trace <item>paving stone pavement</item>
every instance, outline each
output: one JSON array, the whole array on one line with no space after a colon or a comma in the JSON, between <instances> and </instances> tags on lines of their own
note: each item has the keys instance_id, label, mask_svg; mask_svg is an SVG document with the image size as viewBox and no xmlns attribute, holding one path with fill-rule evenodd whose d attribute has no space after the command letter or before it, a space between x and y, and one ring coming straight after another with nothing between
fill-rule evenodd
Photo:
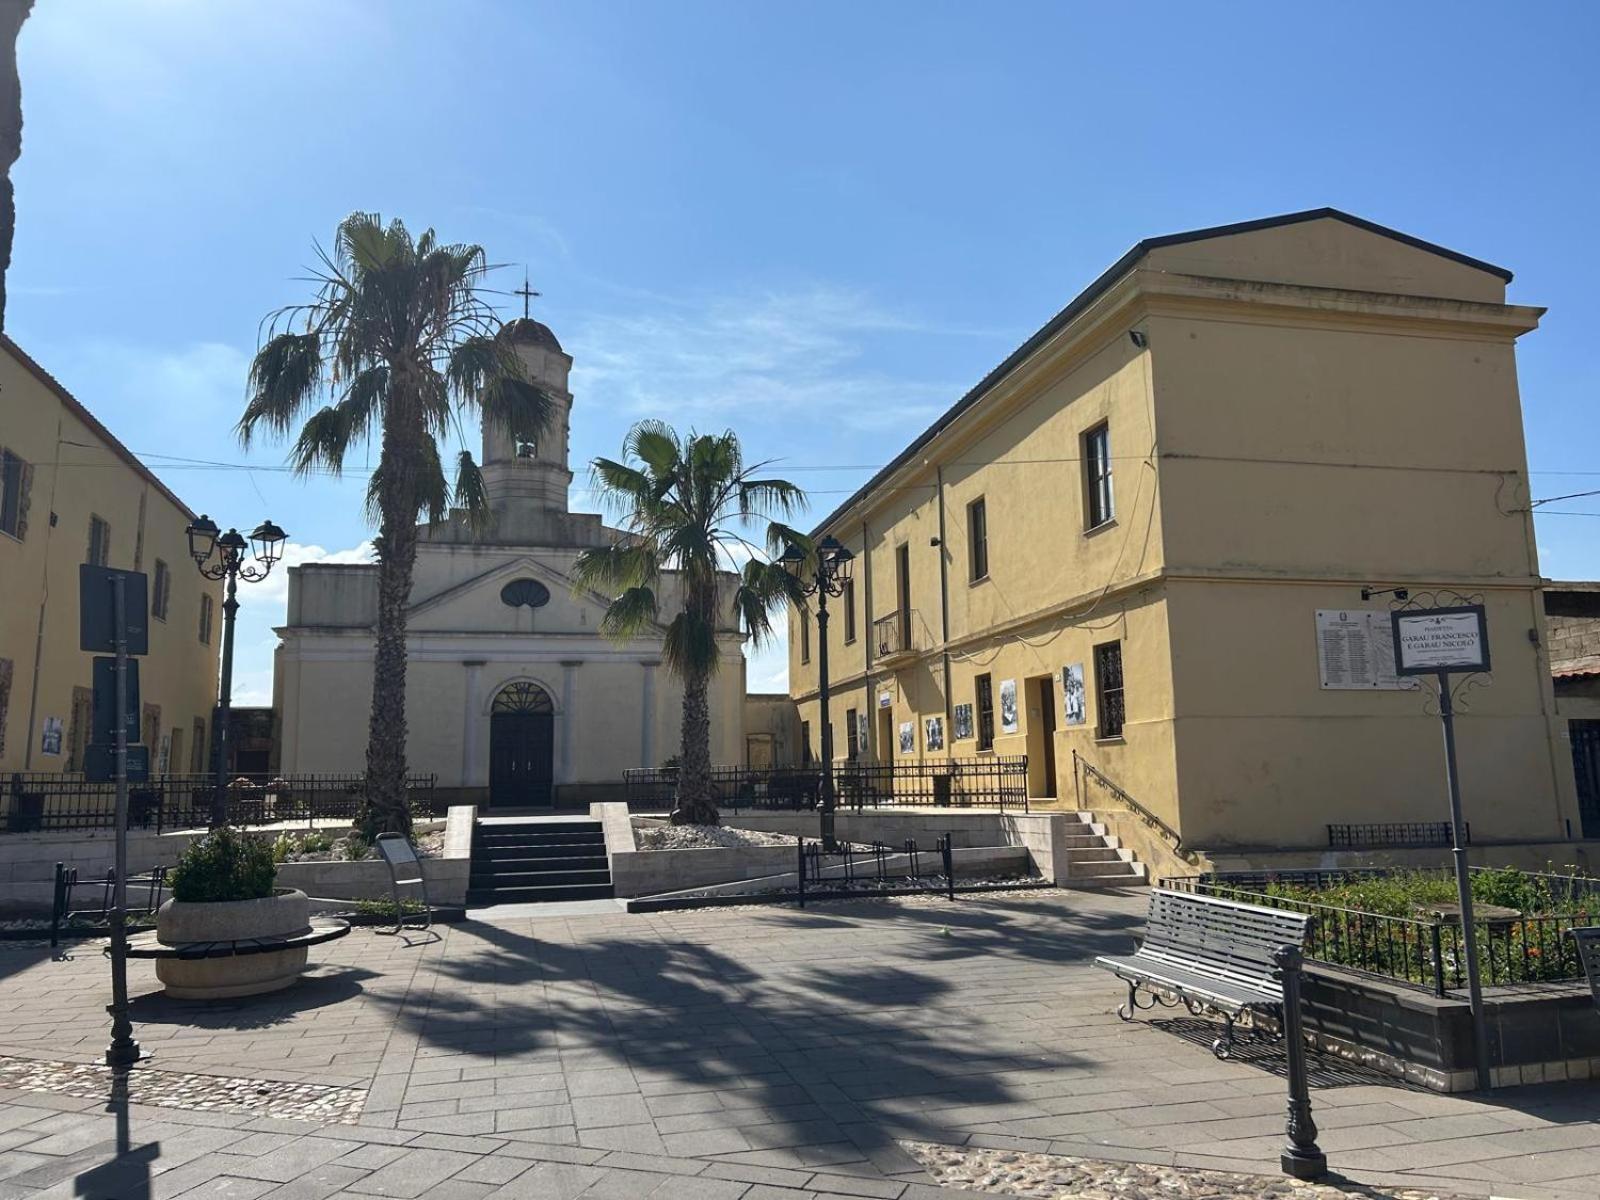
<instances>
[{"instance_id":1,"label":"paving stone pavement","mask_svg":"<svg viewBox=\"0 0 1600 1200\"><path fill-rule=\"evenodd\" d=\"M1117 1021L1118 983L1089 965L1096 954L1128 949L1143 920L1143 892L840 901L806 908L753 907L643 916L612 912L497 917L392 939L363 930L313 951L315 968L297 987L271 996L209 1005L165 999L147 962L130 968L136 1035L152 1056L117 1095L107 1074L71 1068L98 1061L107 1038L107 968L96 943L80 943L68 961L51 962L45 947L0 946L0 1055L30 1063L0 1072L0 1198L236 1198L427 1197L433 1200L604 1200L800 1200L841 1196L913 1200L977 1193L939 1185L906 1143L1178 1168L1122 1176L1153 1181L1151 1194L1176 1195L1161 1179L1193 1180L1193 1195L1259 1195L1283 1142L1283 1085L1266 1050L1217 1063L1185 1020ZM1437 1096L1321 1062L1313 1102L1332 1166L1355 1183L1430 1194L1559 1200L1600 1194L1600 1085L1571 1083L1497 1092L1485 1099ZM327 1088L337 1100L344 1124L316 1111ZM287 1097L277 1110L251 1111L250 1095Z\"/></svg>"}]
</instances>

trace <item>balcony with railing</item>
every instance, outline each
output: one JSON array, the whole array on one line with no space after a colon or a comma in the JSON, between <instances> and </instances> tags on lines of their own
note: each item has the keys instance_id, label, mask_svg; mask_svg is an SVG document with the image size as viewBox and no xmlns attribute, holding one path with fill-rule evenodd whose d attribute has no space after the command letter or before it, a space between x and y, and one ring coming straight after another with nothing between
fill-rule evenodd
<instances>
[{"instance_id":1,"label":"balcony with railing","mask_svg":"<svg viewBox=\"0 0 1600 1200\"><path fill-rule=\"evenodd\" d=\"M875 662L886 665L913 658L920 649L915 632L917 622L915 611L899 611L873 621Z\"/></svg>"}]
</instances>

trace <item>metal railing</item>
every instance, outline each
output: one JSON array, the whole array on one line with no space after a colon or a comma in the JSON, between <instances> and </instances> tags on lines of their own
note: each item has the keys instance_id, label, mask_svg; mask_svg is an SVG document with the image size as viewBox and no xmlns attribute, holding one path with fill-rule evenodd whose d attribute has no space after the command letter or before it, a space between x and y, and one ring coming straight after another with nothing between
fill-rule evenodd
<instances>
[{"instance_id":1,"label":"metal railing","mask_svg":"<svg viewBox=\"0 0 1600 1200\"><path fill-rule=\"evenodd\" d=\"M1074 749L1073 753L1074 785L1080 807L1093 809L1094 805L1084 804L1080 777L1102 789L1113 801L1129 810L1160 834L1174 852L1190 862L1197 861L1192 853L1185 847L1180 833L1106 776Z\"/></svg>"},{"instance_id":2,"label":"metal railing","mask_svg":"<svg viewBox=\"0 0 1600 1200\"><path fill-rule=\"evenodd\" d=\"M1449 822L1401 822L1397 823L1355 823L1331 824L1327 826L1329 847L1334 849L1408 847L1450 847L1453 840ZM1470 845L1470 825L1464 829L1466 841Z\"/></svg>"},{"instance_id":3,"label":"metal railing","mask_svg":"<svg viewBox=\"0 0 1600 1200\"><path fill-rule=\"evenodd\" d=\"M264 774L252 776L237 775L227 789L226 822L238 826L305 824L324 819L353 820L358 814L365 781L361 774L280 776ZM87 781L81 774L12 773L0 794L0 834L110 829L115 826L115 785L111 782ZM129 785L128 828L155 831L208 827L213 820L214 780L210 775L157 775ZM415 775L406 781L414 814L439 816L439 803L434 799L435 775Z\"/></svg>"},{"instance_id":4,"label":"metal railing","mask_svg":"<svg viewBox=\"0 0 1600 1200\"><path fill-rule=\"evenodd\" d=\"M880 659L914 651L912 612L897 611L888 615L874 620L872 626L875 658Z\"/></svg>"},{"instance_id":5,"label":"metal railing","mask_svg":"<svg viewBox=\"0 0 1600 1200\"><path fill-rule=\"evenodd\" d=\"M1269 893L1200 876L1167 879L1163 886L1221 898L1306 913L1313 917L1306 953L1313 960L1401 984L1427 989L1437 997L1465 985L1465 954L1460 923L1419 917L1393 916ZM1587 913L1479 919L1475 922L1483 981L1486 986L1583 980L1584 975L1576 943L1566 931L1594 923ZM1292 872L1275 876L1278 882L1292 882Z\"/></svg>"},{"instance_id":6,"label":"metal railing","mask_svg":"<svg viewBox=\"0 0 1600 1200\"><path fill-rule=\"evenodd\" d=\"M845 892L865 880L887 889L897 881L905 880L906 890L941 892L953 901L955 897L955 871L952 834L947 832L937 838L934 850L920 849L915 839L907 839L898 851L880 841L861 848L844 843L837 852L828 852L821 841L797 840L797 884L796 897L800 908L805 906L808 891L826 893L843 883ZM934 867L934 874L924 873L924 866Z\"/></svg>"},{"instance_id":7,"label":"metal railing","mask_svg":"<svg viewBox=\"0 0 1600 1200\"><path fill-rule=\"evenodd\" d=\"M949 759L903 760L886 763L859 761L836 763L833 774L837 808L859 810L889 807L977 807L1028 810L1027 755ZM804 767L713 767L710 772L717 806L734 811L744 809L790 811L814 809L820 800L822 772L816 764ZM625 770L625 793L630 810L655 811L672 807L679 770L669 767Z\"/></svg>"}]
</instances>

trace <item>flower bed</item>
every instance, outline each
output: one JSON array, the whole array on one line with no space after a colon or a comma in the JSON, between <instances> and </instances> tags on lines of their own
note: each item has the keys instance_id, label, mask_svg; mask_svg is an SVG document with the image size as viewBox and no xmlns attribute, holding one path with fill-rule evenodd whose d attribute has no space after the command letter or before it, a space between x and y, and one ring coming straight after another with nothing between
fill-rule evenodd
<instances>
[{"instance_id":1,"label":"flower bed","mask_svg":"<svg viewBox=\"0 0 1600 1200\"><path fill-rule=\"evenodd\" d=\"M1411 871L1381 872L1316 872L1278 878L1268 875L1208 876L1174 883L1208 895L1310 913L1314 918L1307 954L1315 960L1421 986L1440 994L1465 984L1465 955L1459 918L1453 915L1457 887L1451 871ZM1472 871L1473 901L1485 908L1475 919L1482 979L1486 986L1578 980L1584 976L1569 929L1600 923L1600 880L1503 868Z\"/></svg>"}]
</instances>

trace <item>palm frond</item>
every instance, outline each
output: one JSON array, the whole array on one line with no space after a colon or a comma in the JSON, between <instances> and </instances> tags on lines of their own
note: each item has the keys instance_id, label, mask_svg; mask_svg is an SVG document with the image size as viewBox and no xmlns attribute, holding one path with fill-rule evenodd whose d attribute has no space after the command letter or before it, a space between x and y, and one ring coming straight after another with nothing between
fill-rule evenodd
<instances>
[{"instance_id":1,"label":"palm frond","mask_svg":"<svg viewBox=\"0 0 1600 1200\"><path fill-rule=\"evenodd\" d=\"M252 362L248 382L249 398L236 430L242 444L247 445L259 424L279 436L286 434L296 418L321 388L322 360L321 338L314 332L297 332L285 332L275 335L260 349Z\"/></svg>"},{"instance_id":2,"label":"palm frond","mask_svg":"<svg viewBox=\"0 0 1600 1200\"><path fill-rule=\"evenodd\" d=\"M626 641L646 631L656 623L658 611L656 595L651 587L631 587L616 597L609 606L600 626L603 635L618 641Z\"/></svg>"},{"instance_id":3,"label":"palm frond","mask_svg":"<svg viewBox=\"0 0 1600 1200\"><path fill-rule=\"evenodd\" d=\"M483 476L470 451L462 450L458 454L454 498L455 506L465 513L469 526L477 533L484 533L493 525L493 517Z\"/></svg>"},{"instance_id":4,"label":"palm frond","mask_svg":"<svg viewBox=\"0 0 1600 1200\"><path fill-rule=\"evenodd\" d=\"M720 657L717 644L715 623L704 614L686 606L668 623L662 645L662 660L672 672L682 679L713 675L718 669Z\"/></svg>"}]
</instances>

